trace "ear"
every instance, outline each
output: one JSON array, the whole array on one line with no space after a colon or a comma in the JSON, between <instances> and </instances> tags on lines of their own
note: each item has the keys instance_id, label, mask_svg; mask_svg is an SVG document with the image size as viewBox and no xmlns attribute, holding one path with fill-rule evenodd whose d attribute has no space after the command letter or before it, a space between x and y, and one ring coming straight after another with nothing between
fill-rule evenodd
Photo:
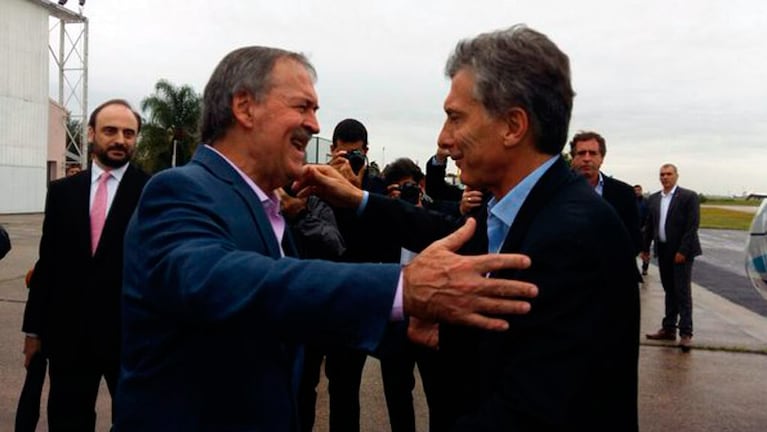
<instances>
[{"instance_id":1,"label":"ear","mask_svg":"<svg viewBox=\"0 0 767 432\"><path fill-rule=\"evenodd\" d=\"M513 107L508 110L504 118L506 126L504 137L504 146L511 147L518 145L524 139L528 132L529 128L529 118L527 112L523 109L519 107Z\"/></svg>"},{"instance_id":2,"label":"ear","mask_svg":"<svg viewBox=\"0 0 767 432\"><path fill-rule=\"evenodd\" d=\"M252 108L255 103L255 101L252 96L246 92L240 91L233 95L231 105L232 113L236 122L247 128L252 128L254 124L254 120L252 112Z\"/></svg>"},{"instance_id":3,"label":"ear","mask_svg":"<svg viewBox=\"0 0 767 432\"><path fill-rule=\"evenodd\" d=\"M95 138L95 132L93 128L94 127L88 126L87 131L87 142L89 143L93 143Z\"/></svg>"}]
</instances>

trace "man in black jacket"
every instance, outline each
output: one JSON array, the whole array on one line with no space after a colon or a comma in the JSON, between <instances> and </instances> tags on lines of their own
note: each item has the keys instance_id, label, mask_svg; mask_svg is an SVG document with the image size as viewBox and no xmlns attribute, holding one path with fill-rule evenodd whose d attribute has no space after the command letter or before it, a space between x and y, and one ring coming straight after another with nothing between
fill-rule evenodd
<instances>
[{"instance_id":1,"label":"man in black jacket","mask_svg":"<svg viewBox=\"0 0 767 432\"><path fill-rule=\"evenodd\" d=\"M699 198L696 192L677 186L678 172L675 165L666 163L660 167L660 179L663 189L651 195L648 199L648 216L641 255L643 259L649 259L650 244L654 241L657 254L661 281L665 294L665 315L662 322L662 328L655 333L647 334L646 338L654 340L676 340L677 326L679 330L680 340L679 345L684 353L690 350L693 333L691 283L691 277L694 258L702 253L698 235L700 212Z\"/></svg>"},{"instance_id":2,"label":"man in black jacket","mask_svg":"<svg viewBox=\"0 0 767 432\"><path fill-rule=\"evenodd\" d=\"M439 416L450 431L539 431L562 430L638 431L637 386L639 299L636 287L634 245L614 210L566 166L560 155L566 142L573 97L568 57L544 35L521 24L460 42L447 62L446 72L452 84L444 105L447 117L438 141L456 162L464 184L491 192L493 197L479 214L474 237L459 250L466 253L515 252L529 254L532 264L528 270L490 273L491 278L520 279L537 284L540 295L532 301L529 315L505 316L510 330L495 334L447 325L436 326L411 320L410 335L415 339L439 345ZM436 213L355 189L333 170L313 165L298 186L309 185L331 203L358 209L364 224L374 227L415 252L426 246L430 240L455 229L456 224Z\"/></svg>"},{"instance_id":3,"label":"man in black jacket","mask_svg":"<svg viewBox=\"0 0 767 432\"><path fill-rule=\"evenodd\" d=\"M630 235L635 246L635 251L637 255L641 249L642 241L639 222L639 216L635 200L634 189L628 184L612 177L604 175L600 170L606 154L606 140L599 134L592 131L581 131L574 136L570 142L570 153L572 157L572 169L583 176L596 192L611 205L619 216Z\"/></svg>"},{"instance_id":4,"label":"man in black jacket","mask_svg":"<svg viewBox=\"0 0 767 432\"><path fill-rule=\"evenodd\" d=\"M110 394L114 395L120 366L120 307L123 261L123 236L148 176L130 163L142 121L126 101L117 99L105 102L94 110L88 122L88 137L94 157L90 169L51 183L47 194L39 257L32 277L24 317L23 330L26 334L24 349L26 367L44 347L49 359L50 390L48 402L48 422L51 430L94 431L96 418L95 405L102 376L106 381Z\"/></svg>"}]
</instances>

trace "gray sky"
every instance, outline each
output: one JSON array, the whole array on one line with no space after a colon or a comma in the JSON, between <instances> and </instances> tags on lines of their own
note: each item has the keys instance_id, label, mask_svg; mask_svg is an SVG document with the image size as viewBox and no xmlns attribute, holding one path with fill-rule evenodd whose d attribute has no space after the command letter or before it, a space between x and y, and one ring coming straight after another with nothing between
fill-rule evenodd
<instances>
[{"instance_id":1,"label":"gray sky","mask_svg":"<svg viewBox=\"0 0 767 432\"><path fill-rule=\"evenodd\" d=\"M124 97L136 105L153 91L154 82L163 77L178 85L189 84L200 93L217 62L229 51L244 45L265 45L305 52L318 70L320 136L329 137L337 121L352 116L366 124L370 135L370 159L383 163L407 155L423 165L436 148L436 138L443 120L442 104L449 87L442 68L457 40L522 22L548 35L570 58L576 95L569 136L582 129L596 130L606 137L608 151L602 170L631 184L640 183L650 192L659 189L658 167L668 161L680 167L680 185L708 194L740 194L746 191L767 191L767 2L759 0L659 1L549 1L479 0L456 2L421 0L356 1L136 0L88 0L83 12L90 19L90 45L89 108L111 97Z\"/></svg>"}]
</instances>

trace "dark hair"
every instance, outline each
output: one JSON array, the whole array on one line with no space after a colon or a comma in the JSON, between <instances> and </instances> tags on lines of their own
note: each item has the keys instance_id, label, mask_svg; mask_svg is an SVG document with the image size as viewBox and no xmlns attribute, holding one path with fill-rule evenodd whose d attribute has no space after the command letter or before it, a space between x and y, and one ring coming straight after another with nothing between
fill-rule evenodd
<instances>
[{"instance_id":1,"label":"dark hair","mask_svg":"<svg viewBox=\"0 0 767 432\"><path fill-rule=\"evenodd\" d=\"M345 142L352 142L363 141L363 148L367 149L368 145L368 136L366 128L360 121L351 118L347 118L338 123L333 131L332 140L332 145L336 145L339 140Z\"/></svg>"},{"instance_id":2,"label":"dark hair","mask_svg":"<svg viewBox=\"0 0 767 432\"><path fill-rule=\"evenodd\" d=\"M123 99L111 99L101 104L94 109L91 114L88 121L87 126L95 130L96 126L96 122L98 115L102 109L108 106L113 105L119 105L123 106L127 108L132 112L135 117L137 121L138 127L136 133L140 132L142 124L141 116L137 113L127 101Z\"/></svg>"},{"instance_id":3,"label":"dark hair","mask_svg":"<svg viewBox=\"0 0 767 432\"><path fill-rule=\"evenodd\" d=\"M396 183L405 178L410 177L416 182L419 182L425 177L418 165L408 158L399 158L387 165L384 169L382 174L385 184L388 185Z\"/></svg>"},{"instance_id":4,"label":"dark hair","mask_svg":"<svg viewBox=\"0 0 767 432\"><path fill-rule=\"evenodd\" d=\"M505 115L510 108L521 107L529 116L536 147L541 152L552 155L559 154L566 143L574 93L571 85L569 59L556 45L543 34L518 23L507 29L479 35L472 39L466 39L459 42L447 62L445 72L452 79L459 70L466 69L474 74L475 81L474 94L490 114L497 117Z\"/></svg>"},{"instance_id":5,"label":"dark hair","mask_svg":"<svg viewBox=\"0 0 767 432\"><path fill-rule=\"evenodd\" d=\"M306 57L302 54L275 48L256 46L240 48L229 53L219 63L212 74L205 88L203 95L203 101L201 133L202 143L213 144L217 139L221 138L234 123L234 118L231 107L233 97L240 92L248 92L257 102L261 102L271 89L272 85L272 72L277 61L284 58L292 60L304 66L314 80L316 80L316 71Z\"/></svg>"},{"instance_id":6,"label":"dark hair","mask_svg":"<svg viewBox=\"0 0 767 432\"><path fill-rule=\"evenodd\" d=\"M573 157L575 154L575 150L577 143L583 141L596 140L599 145L599 150L603 158L606 154L606 142L604 138L599 134L595 132L591 131L578 131L572 139L569 144L570 148L570 153Z\"/></svg>"}]
</instances>

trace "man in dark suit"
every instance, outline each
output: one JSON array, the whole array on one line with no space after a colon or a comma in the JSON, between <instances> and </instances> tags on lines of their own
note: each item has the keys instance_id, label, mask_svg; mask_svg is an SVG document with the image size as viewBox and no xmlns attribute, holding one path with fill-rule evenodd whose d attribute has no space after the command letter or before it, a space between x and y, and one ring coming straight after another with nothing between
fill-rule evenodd
<instances>
[{"instance_id":1,"label":"man in dark suit","mask_svg":"<svg viewBox=\"0 0 767 432\"><path fill-rule=\"evenodd\" d=\"M634 190L630 185L612 177L604 175L600 170L606 154L606 140L599 134L592 131L583 131L576 134L570 142L570 152L572 159L571 165L572 169L584 177L599 195L613 207L631 236L635 246L635 254L639 253L642 247L642 240L639 222L639 216L636 205Z\"/></svg>"},{"instance_id":2,"label":"man in dark suit","mask_svg":"<svg viewBox=\"0 0 767 432\"><path fill-rule=\"evenodd\" d=\"M650 246L654 240L662 284L665 294L665 315L662 322L662 328L655 333L647 334L646 338L654 340L676 340L678 325L680 339L679 346L685 353L690 350L693 333L691 283L691 277L694 258L702 253L698 235L700 212L699 198L696 192L677 186L678 174L676 166L672 164L663 164L660 169L660 179L663 189L651 195L648 199L648 219L644 235L644 242L641 255L643 259L649 260Z\"/></svg>"},{"instance_id":3,"label":"man in dark suit","mask_svg":"<svg viewBox=\"0 0 767 432\"><path fill-rule=\"evenodd\" d=\"M632 240L614 211L580 178L572 172L559 155L565 145L574 92L570 84L569 59L544 35L520 24L509 29L488 33L460 42L447 62L446 71L453 83L443 106L447 115L438 143L449 150L466 185L489 190L494 196L478 217L476 235L460 249L465 253L514 252L529 254L532 264L528 269L489 273L492 278L522 279L540 286L530 313L522 316L501 315L509 322L510 330L499 334L441 324L438 329L420 320L410 320L412 338L440 345L441 399L434 412L454 431L520 431L565 430L637 431L637 381L639 305ZM360 192L327 168L314 166L301 183L334 204L357 208L364 222L385 229L392 240L414 251L454 228L445 218L404 203Z\"/></svg>"},{"instance_id":4,"label":"man in dark suit","mask_svg":"<svg viewBox=\"0 0 767 432\"><path fill-rule=\"evenodd\" d=\"M314 88L315 70L303 55L273 48L247 47L230 52L216 67L203 93L202 144L188 165L159 173L148 183L126 233L123 308L123 335L122 368L117 392L116 431L298 431L295 398L301 370L300 345L306 342L371 350L382 349L383 332L391 320L401 320L406 315L504 330L508 323L485 313L524 313L529 305L517 297L535 295L535 287L528 283L487 279L484 274L495 269L524 267L528 259L518 255L467 257L452 253L472 234L473 222L431 246L404 269L397 264L338 263L297 259L274 191L310 169L304 165L306 145L319 128L316 116L319 102Z\"/></svg>"},{"instance_id":5,"label":"man in dark suit","mask_svg":"<svg viewBox=\"0 0 767 432\"><path fill-rule=\"evenodd\" d=\"M93 431L95 426L95 404L101 379L105 379L110 393L114 394L119 369L120 325L120 298L122 279L124 233L148 176L129 163L141 125L141 118L126 101L116 99L105 102L94 110L88 121L88 139L91 146L93 161L90 169L51 183L47 194L39 257L30 284L29 296L24 315L23 331L27 333L24 350L26 367L43 348L49 359L50 391L48 405L48 419L51 430Z\"/></svg>"}]
</instances>

